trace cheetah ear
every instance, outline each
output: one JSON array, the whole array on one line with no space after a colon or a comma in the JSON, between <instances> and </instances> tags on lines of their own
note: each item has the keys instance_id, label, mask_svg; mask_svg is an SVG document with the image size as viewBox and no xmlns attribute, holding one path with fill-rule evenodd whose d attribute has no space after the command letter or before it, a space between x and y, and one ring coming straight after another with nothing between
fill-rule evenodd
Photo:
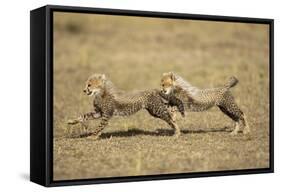
<instances>
[{"instance_id":1,"label":"cheetah ear","mask_svg":"<svg viewBox=\"0 0 281 192\"><path fill-rule=\"evenodd\" d=\"M106 80L106 78L105 74L101 74L100 78L103 80Z\"/></svg>"},{"instance_id":2,"label":"cheetah ear","mask_svg":"<svg viewBox=\"0 0 281 192\"><path fill-rule=\"evenodd\" d=\"M173 72L169 72L169 75L174 82L175 80L175 74Z\"/></svg>"},{"instance_id":3,"label":"cheetah ear","mask_svg":"<svg viewBox=\"0 0 281 192\"><path fill-rule=\"evenodd\" d=\"M169 76L173 74L173 72L166 72L161 75L163 76Z\"/></svg>"},{"instance_id":4,"label":"cheetah ear","mask_svg":"<svg viewBox=\"0 0 281 192\"><path fill-rule=\"evenodd\" d=\"M168 73L163 73L162 75L163 77L168 75Z\"/></svg>"}]
</instances>

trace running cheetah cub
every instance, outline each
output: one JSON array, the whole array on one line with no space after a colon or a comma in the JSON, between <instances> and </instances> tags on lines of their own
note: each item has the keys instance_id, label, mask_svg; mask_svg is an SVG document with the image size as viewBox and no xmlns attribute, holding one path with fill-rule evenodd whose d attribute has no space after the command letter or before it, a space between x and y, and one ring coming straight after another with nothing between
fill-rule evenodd
<instances>
[{"instance_id":1,"label":"running cheetah cub","mask_svg":"<svg viewBox=\"0 0 281 192\"><path fill-rule=\"evenodd\" d=\"M200 89L192 85L181 77L177 75L172 72L168 72L163 74L161 81L161 85L163 93L169 95L173 95L183 101L186 111L204 111L209 109L214 106L216 106L226 115L232 119L235 123L235 129L230 133L235 136L241 129L245 135L250 132L250 130L244 114L240 109L236 103L233 96L230 91L230 88L234 87L238 82L238 81L235 77L231 77L225 85L221 87L205 89Z\"/></svg>"},{"instance_id":2,"label":"running cheetah cub","mask_svg":"<svg viewBox=\"0 0 281 192\"><path fill-rule=\"evenodd\" d=\"M85 121L95 119L101 119L100 123L97 129L90 134L97 138L113 116L128 116L134 114L142 109L146 109L153 117L159 118L163 120L171 126L174 130L177 137L180 133L180 131L177 125L173 119L169 110L169 106L176 106L180 112L184 115L184 106L181 100L178 99L173 96L169 96L164 94L159 90L153 89L154 90L149 90L130 92L125 92L116 88L110 80L108 80L104 74L94 74L88 78L84 92L86 94L93 97L93 110L90 112L80 116L78 118L68 121L68 124L73 124L82 123Z\"/></svg>"}]
</instances>

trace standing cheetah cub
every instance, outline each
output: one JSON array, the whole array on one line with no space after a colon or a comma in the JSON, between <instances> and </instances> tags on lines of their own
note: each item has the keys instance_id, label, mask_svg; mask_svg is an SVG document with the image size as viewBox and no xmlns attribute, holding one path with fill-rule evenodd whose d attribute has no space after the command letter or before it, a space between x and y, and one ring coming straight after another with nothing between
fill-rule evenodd
<instances>
[{"instance_id":1,"label":"standing cheetah cub","mask_svg":"<svg viewBox=\"0 0 281 192\"><path fill-rule=\"evenodd\" d=\"M230 88L235 86L239 82L235 77L231 77L225 85L221 87L206 89L200 89L191 85L191 84L178 75L177 75L172 72L167 72L169 73L164 73L161 80L161 84L163 93L169 95L173 95L183 101L185 106L185 110L190 111L204 111L209 109L214 106L217 106L222 112L233 120L236 124L235 128L231 134L235 135L239 132L242 127L243 129L243 133L246 134L250 132L249 126L248 125L244 113L240 109L236 103L233 96L230 91Z\"/></svg>"},{"instance_id":2,"label":"standing cheetah cub","mask_svg":"<svg viewBox=\"0 0 281 192\"><path fill-rule=\"evenodd\" d=\"M182 102L178 99L173 96L169 96L162 94L160 90L152 89L154 90L148 90L131 92L127 93L116 88L110 80L108 80L104 74L94 74L88 78L84 92L86 94L93 97L93 110L90 112L80 116L79 117L68 122L70 124L74 124L85 121L93 119L101 119L100 123L98 127L91 135L98 137L102 131L107 125L109 120L114 116L128 116L134 114L142 109L146 109L153 117L159 118L163 120L171 126L174 130L177 137L180 133L180 131L177 125L173 120L170 112L168 109L169 106L176 106L180 112L184 115L184 106Z\"/></svg>"}]
</instances>

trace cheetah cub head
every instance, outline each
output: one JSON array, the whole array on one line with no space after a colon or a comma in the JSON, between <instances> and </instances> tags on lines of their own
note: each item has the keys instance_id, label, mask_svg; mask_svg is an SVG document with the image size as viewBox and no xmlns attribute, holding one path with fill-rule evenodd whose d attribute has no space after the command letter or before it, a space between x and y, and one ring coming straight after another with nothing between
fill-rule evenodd
<instances>
[{"instance_id":1,"label":"cheetah cub head","mask_svg":"<svg viewBox=\"0 0 281 192\"><path fill-rule=\"evenodd\" d=\"M175 87L175 74L173 72L169 72L167 73L163 73L161 80L161 84L162 90L163 93L168 94L172 93Z\"/></svg>"},{"instance_id":2,"label":"cheetah cub head","mask_svg":"<svg viewBox=\"0 0 281 192\"><path fill-rule=\"evenodd\" d=\"M102 94L105 88L105 84L106 78L104 74L92 74L94 75L90 76L86 82L86 83L85 87L83 91L89 96L98 96Z\"/></svg>"}]
</instances>

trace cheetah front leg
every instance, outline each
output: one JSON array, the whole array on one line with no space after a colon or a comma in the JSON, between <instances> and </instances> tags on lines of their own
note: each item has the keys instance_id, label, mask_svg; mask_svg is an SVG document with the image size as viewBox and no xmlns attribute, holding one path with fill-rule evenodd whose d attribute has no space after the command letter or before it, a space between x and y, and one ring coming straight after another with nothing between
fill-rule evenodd
<instances>
[{"instance_id":1,"label":"cheetah front leg","mask_svg":"<svg viewBox=\"0 0 281 192\"><path fill-rule=\"evenodd\" d=\"M182 117L185 117L185 113L186 114L184 105L182 101L173 95L170 94L170 95L165 94L161 92L159 92L159 94L162 98L162 101L169 106L168 108L169 112L171 115L174 121L176 120L176 112L177 110L181 113Z\"/></svg>"},{"instance_id":2,"label":"cheetah front leg","mask_svg":"<svg viewBox=\"0 0 281 192\"><path fill-rule=\"evenodd\" d=\"M177 124L172 120L169 122L168 122L173 129L175 130L174 135L177 139L181 134L181 132Z\"/></svg>"},{"instance_id":3,"label":"cheetah front leg","mask_svg":"<svg viewBox=\"0 0 281 192\"><path fill-rule=\"evenodd\" d=\"M160 118L165 121L172 127L174 131L174 135L176 138L180 136L181 132L178 126L175 121L174 121L172 116L168 113L164 113L166 114L163 114Z\"/></svg>"},{"instance_id":4,"label":"cheetah front leg","mask_svg":"<svg viewBox=\"0 0 281 192\"><path fill-rule=\"evenodd\" d=\"M97 119L101 117L101 114L99 112L93 111L95 112L89 112L79 116L80 117L76 117L78 118L68 120L68 122L67 123L71 125L74 125L78 123L82 123L89 120Z\"/></svg>"},{"instance_id":5,"label":"cheetah front leg","mask_svg":"<svg viewBox=\"0 0 281 192\"><path fill-rule=\"evenodd\" d=\"M175 122L177 117L176 113L177 111L178 110L174 107L168 107L168 110L173 122Z\"/></svg>"},{"instance_id":6,"label":"cheetah front leg","mask_svg":"<svg viewBox=\"0 0 281 192\"><path fill-rule=\"evenodd\" d=\"M79 129L81 133L82 130L82 132L81 136L88 132L88 128L87 124L85 124L86 121L100 118L101 116L100 112L94 111L90 112L89 112L79 116L77 118L68 120L67 124L71 126L73 126L79 123L80 123L81 127ZM67 131L72 134L73 130L71 127L68 127Z\"/></svg>"},{"instance_id":7,"label":"cheetah front leg","mask_svg":"<svg viewBox=\"0 0 281 192\"><path fill-rule=\"evenodd\" d=\"M99 138L100 134L101 134L103 129L108 125L109 119L112 117L108 115L103 115L101 118L100 124L99 124L98 128L94 130L91 134L91 136L94 140L95 139Z\"/></svg>"}]
</instances>

